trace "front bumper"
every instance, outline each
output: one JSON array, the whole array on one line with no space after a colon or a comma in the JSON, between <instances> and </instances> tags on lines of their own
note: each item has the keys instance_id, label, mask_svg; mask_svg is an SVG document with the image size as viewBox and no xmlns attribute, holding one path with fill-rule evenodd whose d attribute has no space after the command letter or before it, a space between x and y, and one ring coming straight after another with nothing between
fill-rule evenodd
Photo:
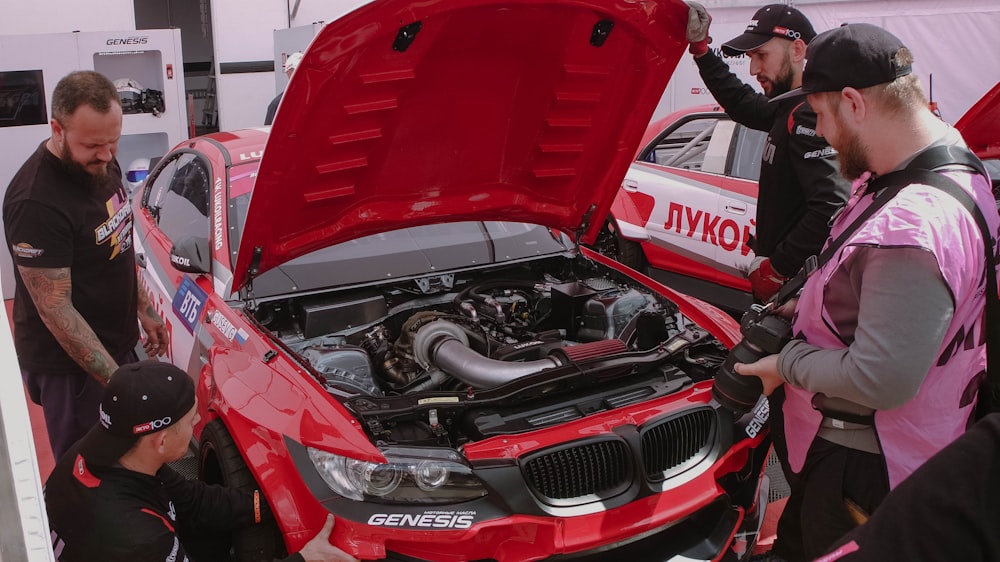
<instances>
[{"instance_id":1,"label":"front bumper","mask_svg":"<svg viewBox=\"0 0 1000 562\"><path fill-rule=\"evenodd\" d=\"M678 473L655 482L642 462L643 426L617 426L612 433L623 439L638 458L627 484L610 495L577 505L561 505L550 497L539 500L538 479L530 476L531 461L550 452L585 450L593 443L606 443L607 433L565 442L516 457L474 462L475 471L486 483L491 493L480 500L442 506L405 506L351 501L332 494L304 459L301 445L287 443L307 486L325 509L341 518L336 528L347 535L341 545L354 549L355 556L411 562L458 562L471 561L524 562L538 560L594 562L615 557L628 557L629 562L654 562L690 560L735 561L746 557L756 542L766 506L768 482L763 472L770 443L765 437L736 438L732 420L720 414L718 431L711 444L698 450L707 455L691 464L681 463ZM546 484L573 480L571 473L562 472L549 479ZM671 412L688 421L685 412L704 411L704 405ZM655 421L644 425L660 428Z\"/></svg>"}]
</instances>

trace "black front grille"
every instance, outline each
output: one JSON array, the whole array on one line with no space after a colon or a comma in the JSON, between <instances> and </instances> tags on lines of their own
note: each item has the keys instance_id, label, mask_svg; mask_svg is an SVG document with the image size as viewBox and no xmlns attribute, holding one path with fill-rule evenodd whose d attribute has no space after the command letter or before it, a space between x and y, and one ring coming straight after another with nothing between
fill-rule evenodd
<instances>
[{"instance_id":1,"label":"black front grille","mask_svg":"<svg viewBox=\"0 0 1000 562\"><path fill-rule=\"evenodd\" d=\"M689 412L681 416L669 419L657 424L643 428L641 441L644 466L648 478L653 481L661 481L667 478L672 470L696 463L709 454L715 441L714 437L717 417L713 409L706 408Z\"/></svg>"},{"instance_id":2,"label":"black front grille","mask_svg":"<svg viewBox=\"0 0 1000 562\"><path fill-rule=\"evenodd\" d=\"M632 465L627 444L623 441L615 439L587 443L547 452L526 461L523 470L528 483L536 494L542 499L553 505L566 505L580 503L577 501L566 501L588 496L600 498L612 497L628 486L632 478Z\"/></svg>"},{"instance_id":3,"label":"black front grille","mask_svg":"<svg viewBox=\"0 0 1000 562\"><path fill-rule=\"evenodd\" d=\"M612 498L627 490L637 479L657 483L677 475L711 455L718 440L717 415L712 408L697 408L669 418L651 421L639 428L632 427L638 434L583 439L525 457L522 461L523 473L531 490L538 499L552 506L567 507ZM644 474L637 474L631 443L637 442L640 447Z\"/></svg>"}]
</instances>

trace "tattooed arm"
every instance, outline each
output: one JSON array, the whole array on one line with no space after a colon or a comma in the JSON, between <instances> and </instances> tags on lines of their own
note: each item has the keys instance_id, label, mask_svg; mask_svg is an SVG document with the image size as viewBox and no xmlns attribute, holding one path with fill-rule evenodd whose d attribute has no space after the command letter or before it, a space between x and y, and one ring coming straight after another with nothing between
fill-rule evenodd
<instances>
[{"instance_id":1,"label":"tattooed arm","mask_svg":"<svg viewBox=\"0 0 1000 562\"><path fill-rule=\"evenodd\" d=\"M148 293L142 283L141 274L139 274L138 287L138 317L141 326L146 335L143 345L145 351L149 357L162 355L167 352L168 340L168 334L164 322L151 303Z\"/></svg>"},{"instance_id":2,"label":"tattooed arm","mask_svg":"<svg viewBox=\"0 0 1000 562\"><path fill-rule=\"evenodd\" d=\"M99 340L93 330L72 304L72 290L70 268L33 268L18 266L18 270L43 322L69 356L83 369L100 382L105 384L118 365Z\"/></svg>"}]
</instances>

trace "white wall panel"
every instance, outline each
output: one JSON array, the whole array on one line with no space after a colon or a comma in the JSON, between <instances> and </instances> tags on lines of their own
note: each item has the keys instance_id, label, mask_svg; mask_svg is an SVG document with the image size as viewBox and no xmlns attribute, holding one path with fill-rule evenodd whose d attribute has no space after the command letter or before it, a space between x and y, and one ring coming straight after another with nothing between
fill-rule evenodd
<instances>
[{"instance_id":1,"label":"white wall panel","mask_svg":"<svg viewBox=\"0 0 1000 562\"><path fill-rule=\"evenodd\" d=\"M273 73L243 73L241 74L229 74L218 77L217 84L219 98L224 105L220 106L219 122L220 130L224 131L252 127L259 127L263 125L267 107L273 98L275 89Z\"/></svg>"},{"instance_id":2,"label":"white wall panel","mask_svg":"<svg viewBox=\"0 0 1000 562\"><path fill-rule=\"evenodd\" d=\"M286 3L282 1L266 0L213 0L211 4L213 33L216 59L222 62L235 62L269 60L273 57L272 35L274 30L288 27Z\"/></svg>"},{"instance_id":3,"label":"white wall panel","mask_svg":"<svg viewBox=\"0 0 1000 562\"><path fill-rule=\"evenodd\" d=\"M5 0L0 4L3 15L0 19L0 35L55 33L78 31L93 31L131 29L135 29L133 0Z\"/></svg>"},{"instance_id":4,"label":"white wall panel","mask_svg":"<svg viewBox=\"0 0 1000 562\"><path fill-rule=\"evenodd\" d=\"M331 2L324 0L291 0L292 12L291 26L300 26L319 21L329 22L338 18L362 5L367 4L371 0L342 0L335 2Z\"/></svg>"},{"instance_id":5,"label":"white wall panel","mask_svg":"<svg viewBox=\"0 0 1000 562\"><path fill-rule=\"evenodd\" d=\"M223 74L221 70L227 64L273 61L274 57L273 33L275 29L283 29L288 27L287 2L270 0L212 0L212 22L215 50L215 71L218 106L218 123L221 130L262 126L267 106L275 93L275 76L273 70Z\"/></svg>"}]
</instances>

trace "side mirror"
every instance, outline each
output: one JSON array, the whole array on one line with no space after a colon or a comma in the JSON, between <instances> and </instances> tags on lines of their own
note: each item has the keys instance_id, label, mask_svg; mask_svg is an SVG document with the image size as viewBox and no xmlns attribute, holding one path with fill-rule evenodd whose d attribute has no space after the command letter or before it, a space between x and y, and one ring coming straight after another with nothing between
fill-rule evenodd
<instances>
[{"instance_id":1,"label":"side mirror","mask_svg":"<svg viewBox=\"0 0 1000 562\"><path fill-rule=\"evenodd\" d=\"M180 271L192 273L210 273L211 258L209 242L207 237L192 236L185 238L173 246L170 255L170 261L174 268Z\"/></svg>"}]
</instances>

